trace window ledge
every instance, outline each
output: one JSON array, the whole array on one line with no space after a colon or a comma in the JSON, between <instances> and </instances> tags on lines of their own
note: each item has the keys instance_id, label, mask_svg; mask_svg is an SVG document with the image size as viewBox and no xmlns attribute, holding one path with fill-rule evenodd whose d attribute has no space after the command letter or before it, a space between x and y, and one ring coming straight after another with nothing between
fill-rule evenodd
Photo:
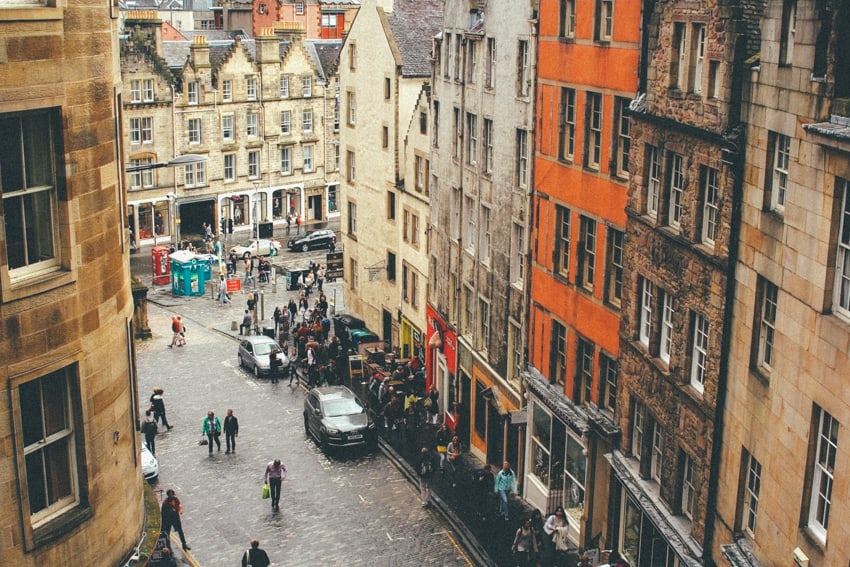
<instances>
[{"instance_id":1,"label":"window ledge","mask_svg":"<svg viewBox=\"0 0 850 567\"><path fill-rule=\"evenodd\" d=\"M57 289L66 285L73 284L76 280L76 276L74 272L59 268L54 271L37 273L26 277L15 278L8 287L4 286L2 293L2 302L5 303L44 293L49 290ZM4 279L8 278L8 271L5 270Z\"/></svg>"},{"instance_id":2,"label":"window ledge","mask_svg":"<svg viewBox=\"0 0 850 567\"><path fill-rule=\"evenodd\" d=\"M750 372L762 385L766 386L770 386L770 375L762 369L757 367L751 366L750 368Z\"/></svg>"},{"instance_id":3,"label":"window ledge","mask_svg":"<svg viewBox=\"0 0 850 567\"><path fill-rule=\"evenodd\" d=\"M78 507L39 527L33 530L32 549L34 549L66 536L69 531L74 527L90 519L93 515L91 508L87 507Z\"/></svg>"},{"instance_id":4,"label":"window ledge","mask_svg":"<svg viewBox=\"0 0 850 567\"><path fill-rule=\"evenodd\" d=\"M808 526L804 526L801 530L801 532L805 539L815 550L821 554L825 554L827 546L826 541L820 539Z\"/></svg>"},{"instance_id":5,"label":"window ledge","mask_svg":"<svg viewBox=\"0 0 850 567\"><path fill-rule=\"evenodd\" d=\"M39 21L62 20L64 17L64 9L59 7L31 6L27 7L22 7L6 8L0 9L0 21Z\"/></svg>"}]
</instances>

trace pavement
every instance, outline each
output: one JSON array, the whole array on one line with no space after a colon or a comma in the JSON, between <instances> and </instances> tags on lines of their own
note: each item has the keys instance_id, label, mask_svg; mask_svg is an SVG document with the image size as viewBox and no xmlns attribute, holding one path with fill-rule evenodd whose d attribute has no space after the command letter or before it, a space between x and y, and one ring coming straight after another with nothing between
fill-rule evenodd
<instances>
[{"instance_id":1,"label":"pavement","mask_svg":"<svg viewBox=\"0 0 850 567\"><path fill-rule=\"evenodd\" d=\"M473 483L474 473L485 465L472 454L464 453L456 462L457 471L454 481L437 473L432 486L434 496L432 508L452 530L451 542L463 550L462 557L437 559L436 563L425 549L420 563L409 557L389 564L459 564L511 566L516 564L510 549L514 534L522 519L530 515L532 508L522 499L512 496L509 501L510 520L506 521L497 514L497 501L492 494L483 502L476 498ZM238 326L245 308L245 291L232 293L232 304L222 305L214 299L214 292L208 289L204 296L173 296L170 285L152 286L150 246L143 246L131 255L131 272L148 286L149 316L155 338L170 340L170 332L167 327L171 314L181 314L187 322L188 348L192 349L193 327L198 325L220 336L238 340ZM421 445L434 449L433 427L422 425L411 448L399 440L380 439L378 456L385 458L396 467L402 478L418 491L418 479L412 464ZM285 306L291 296L297 299L298 292L285 290L285 278L278 275L278 285L269 284L256 286L261 298L258 307L262 326L272 326L271 316L275 305ZM275 265L285 267L306 265L310 259L324 264L324 250L313 253L291 253L287 251L272 260ZM335 313L346 313L342 280L324 284L324 290ZM201 562L194 551L184 553L183 562L194 566L214 564ZM572 567L578 562L578 555L570 553L556 564ZM328 228L338 230L338 222L309 225L309 229ZM223 393L218 391L216 407L223 407L230 402ZM144 406L149 390L140 381L140 401ZM167 398L178 386L163 378ZM285 229L275 231L275 236L285 242L287 238ZM240 241L244 238L234 234L225 245ZM145 358L147 348L139 347L139 359ZM157 440L158 457L166 440ZM260 536L261 541L277 536L270 532ZM197 383L197 387L210 390L210 384ZM391 514L393 506L390 502L384 513ZM194 549L199 544L187 533ZM361 384L350 384L355 391L362 389ZM430 526L434 533L441 533L438 526ZM206 412L199 408L196 414L202 416ZM379 486L382 481L376 477L373 482ZM557 563L547 561L539 565L553 565ZM358 462L351 462L351 467L358 468ZM151 354L170 350L162 348ZM140 361L140 375L144 369Z\"/></svg>"}]
</instances>

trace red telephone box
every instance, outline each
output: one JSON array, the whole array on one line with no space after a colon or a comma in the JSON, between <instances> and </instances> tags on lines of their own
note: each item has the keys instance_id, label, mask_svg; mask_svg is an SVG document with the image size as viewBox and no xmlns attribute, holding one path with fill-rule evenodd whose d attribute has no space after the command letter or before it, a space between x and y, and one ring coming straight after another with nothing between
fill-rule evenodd
<instances>
[{"instance_id":1,"label":"red telephone box","mask_svg":"<svg viewBox=\"0 0 850 567\"><path fill-rule=\"evenodd\" d=\"M169 249L164 246L156 246L152 248L152 267L153 283L156 285L165 285L169 284L171 279L170 272Z\"/></svg>"}]
</instances>

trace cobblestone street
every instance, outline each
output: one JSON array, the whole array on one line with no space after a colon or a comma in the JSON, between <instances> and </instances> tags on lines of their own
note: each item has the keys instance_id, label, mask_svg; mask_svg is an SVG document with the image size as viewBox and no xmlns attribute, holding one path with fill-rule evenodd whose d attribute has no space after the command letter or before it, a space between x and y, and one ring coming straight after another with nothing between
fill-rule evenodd
<instances>
[{"instance_id":1,"label":"cobblestone street","mask_svg":"<svg viewBox=\"0 0 850 567\"><path fill-rule=\"evenodd\" d=\"M155 339L137 344L140 395L143 409L154 385L163 387L169 421L175 429L158 434L156 446L161 469L156 490L175 489L184 506L183 526L195 561L204 567L229 566L236 564L253 536L259 539L276 565L470 565L455 541L455 536L435 512L421 508L415 489L381 453L344 453L327 457L304 435L301 416L304 393L300 388L256 379L236 365L236 341L215 329L214 319L220 319L229 327L229 312L235 317L243 308L238 304L222 307L207 298L180 298L182 305L166 308L149 303L149 318ZM232 408L241 425L235 455L216 451L208 457L207 448L198 445L203 419L210 408L223 419L227 408ZM278 512L272 512L268 500L261 500L262 475L267 462L280 456L289 470ZM171 312L182 314L187 325L187 347L168 349Z\"/></svg>"}]
</instances>

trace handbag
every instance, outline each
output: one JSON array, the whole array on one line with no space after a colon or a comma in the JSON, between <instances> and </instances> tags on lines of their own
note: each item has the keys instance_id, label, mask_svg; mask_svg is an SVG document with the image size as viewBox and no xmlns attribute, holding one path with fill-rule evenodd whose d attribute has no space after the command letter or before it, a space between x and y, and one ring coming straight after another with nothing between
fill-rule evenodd
<instances>
[{"instance_id":1,"label":"handbag","mask_svg":"<svg viewBox=\"0 0 850 567\"><path fill-rule=\"evenodd\" d=\"M202 434L201 437L198 442L199 446L204 446L208 445L208 440L207 436Z\"/></svg>"},{"instance_id":2,"label":"handbag","mask_svg":"<svg viewBox=\"0 0 850 567\"><path fill-rule=\"evenodd\" d=\"M447 451L447 446L443 445L437 445L437 447L436 449L438 453L446 453Z\"/></svg>"},{"instance_id":3,"label":"handbag","mask_svg":"<svg viewBox=\"0 0 850 567\"><path fill-rule=\"evenodd\" d=\"M262 488L262 498L267 500L270 496L270 488L268 484L266 483L265 482Z\"/></svg>"}]
</instances>

